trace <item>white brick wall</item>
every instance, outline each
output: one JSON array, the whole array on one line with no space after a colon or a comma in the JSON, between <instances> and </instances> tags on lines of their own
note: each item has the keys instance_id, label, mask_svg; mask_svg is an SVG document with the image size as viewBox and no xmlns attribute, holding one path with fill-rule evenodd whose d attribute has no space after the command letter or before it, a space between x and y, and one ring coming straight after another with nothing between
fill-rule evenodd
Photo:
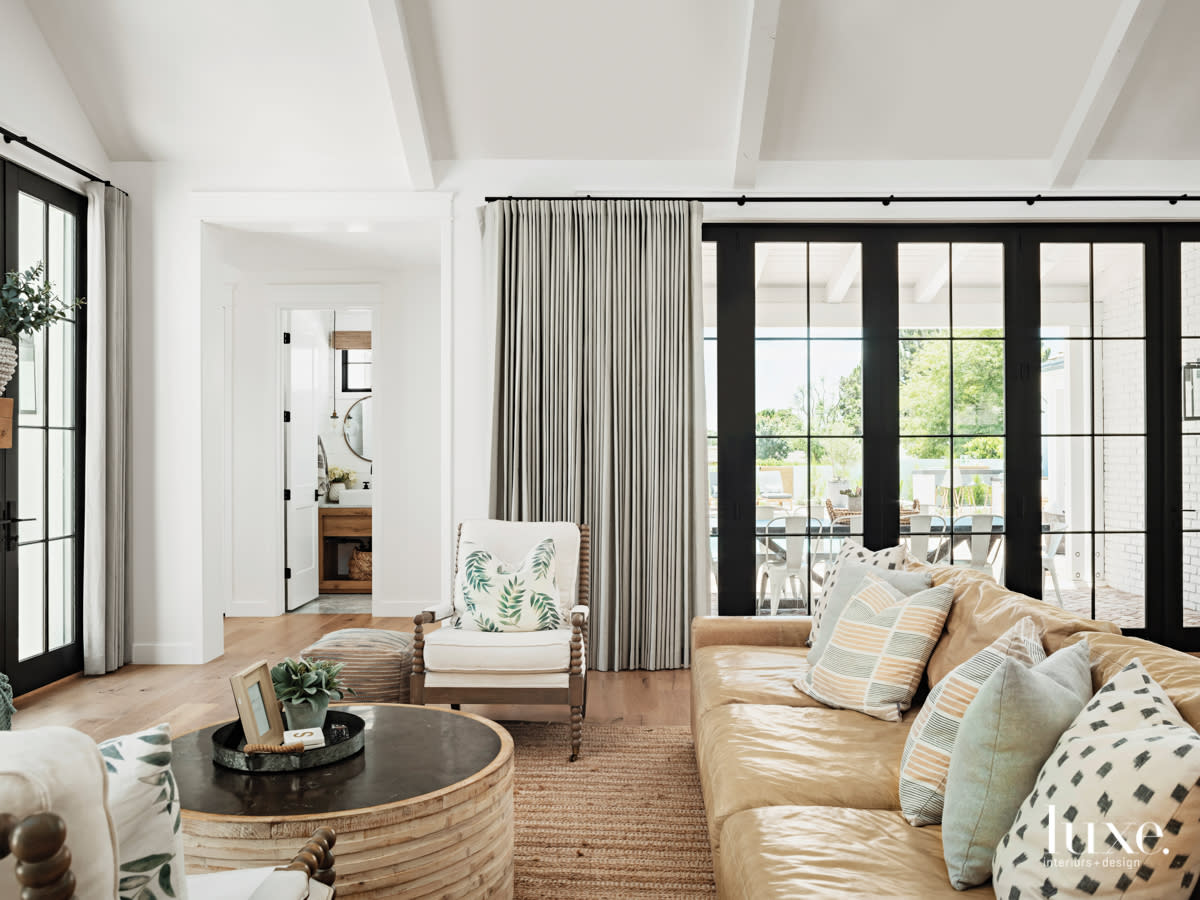
<instances>
[{"instance_id":1,"label":"white brick wall","mask_svg":"<svg viewBox=\"0 0 1200 900\"><path fill-rule=\"evenodd\" d=\"M1182 255L1182 292L1184 308L1183 323L1185 333L1200 334L1200 244L1184 244ZM1185 625L1200 626L1200 534L1185 534L1183 553L1183 598ZM1200 510L1200 435L1184 438L1183 451L1182 508ZM1200 512L1184 514L1184 528L1200 528ZM1184 425L1194 432L1200 423L1190 422ZM1195 348L1195 342L1187 342L1186 346Z\"/></svg>"},{"instance_id":2,"label":"white brick wall","mask_svg":"<svg viewBox=\"0 0 1200 900\"><path fill-rule=\"evenodd\" d=\"M1095 341L1095 430L1098 434L1144 433L1145 381L1144 344L1140 341ZM1097 518L1100 529L1145 529L1145 439L1100 437L1096 443L1098 481ZM1131 259L1124 265L1114 265L1108 271L1119 276L1099 272L1095 286L1095 337L1100 338L1140 337L1144 335L1144 285L1142 267ZM1097 536L1097 577L1116 589L1144 595L1145 553L1142 535Z\"/></svg>"}]
</instances>

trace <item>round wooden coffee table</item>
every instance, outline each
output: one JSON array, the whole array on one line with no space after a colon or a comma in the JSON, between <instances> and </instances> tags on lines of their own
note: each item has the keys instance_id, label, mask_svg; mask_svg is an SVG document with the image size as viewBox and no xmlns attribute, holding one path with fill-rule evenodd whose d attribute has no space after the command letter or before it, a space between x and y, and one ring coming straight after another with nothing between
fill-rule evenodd
<instances>
[{"instance_id":1,"label":"round wooden coffee table","mask_svg":"<svg viewBox=\"0 0 1200 900\"><path fill-rule=\"evenodd\" d=\"M385 897L462 896L511 897L513 889L513 742L504 728L478 716L447 710L396 704L349 704L336 707L362 717L366 723L364 751L337 764L291 773L245 773L222 768L212 762L211 737L218 724L173 739L173 767L182 805L182 828L188 873L285 864L320 825L336 830L335 864L337 896Z\"/></svg>"}]
</instances>

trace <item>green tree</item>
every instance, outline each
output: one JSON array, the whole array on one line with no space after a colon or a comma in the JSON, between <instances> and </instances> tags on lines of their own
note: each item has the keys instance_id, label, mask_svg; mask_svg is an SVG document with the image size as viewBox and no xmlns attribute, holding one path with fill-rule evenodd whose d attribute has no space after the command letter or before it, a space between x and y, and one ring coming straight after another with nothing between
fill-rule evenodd
<instances>
[{"instance_id":1,"label":"green tree","mask_svg":"<svg viewBox=\"0 0 1200 900\"><path fill-rule=\"evenodd\" d=\"M802 418L792 409L768 409L758 412L756 416L756 428L759 439L757 443L756 456L760 461L784 462L791 452L804 449L805 440L793 436L804 434L806 429ZM774 435L789 435L792 437L770 437Z\"/></svg>"},{"instance_id":2,"label":"green tree","mask_svg":"<svg viewBox=\"0 0 1200 900\"><path fill-rule=\"evenodd\" d=\"M976 435L957 439L956 456L974 458L999 458L1003 456L1004 404L1004 348L1001 340L969 340L954 343L953 393L951 389L950 343L942 341L901 341L900 386L901 431L910 434L945 434L951 431L951 403L955 411L954 432ZM948 439L915 437L902 440L904 451L918 458L946 458L949 454ZM1001 333L994 329L979 329L978 337L1001 338Z\"/></svg>"}]
</instances>

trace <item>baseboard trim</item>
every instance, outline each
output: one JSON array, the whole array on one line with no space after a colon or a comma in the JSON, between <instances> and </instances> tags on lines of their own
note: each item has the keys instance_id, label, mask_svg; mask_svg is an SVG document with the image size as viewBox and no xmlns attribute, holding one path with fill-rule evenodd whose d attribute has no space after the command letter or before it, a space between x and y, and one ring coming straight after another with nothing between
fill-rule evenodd
<instances>
[{"instance_id":1,"label":"baseboard trim","mask_svg":"<svg viewBox=\"0 0 1200 900\"><path fill-rule=\"evenodd\" d=\"M147 642L132 644L131 663L142 665L169 665L173 664L192 665L206 663L201 646L190 643L152 643Z\"/></svg>"},{"instance_id":2,"label":"baseboard trim","mask_svg":"<svg viewBox=\"0 0 1200 900\"><path fill-rule=\"evenodd\" d=\"M377 599L373 603L372 614L376 617L410 618L425 610L437 605L437 602L403 601L385 601Z\"/></svg>"}]
</instances>

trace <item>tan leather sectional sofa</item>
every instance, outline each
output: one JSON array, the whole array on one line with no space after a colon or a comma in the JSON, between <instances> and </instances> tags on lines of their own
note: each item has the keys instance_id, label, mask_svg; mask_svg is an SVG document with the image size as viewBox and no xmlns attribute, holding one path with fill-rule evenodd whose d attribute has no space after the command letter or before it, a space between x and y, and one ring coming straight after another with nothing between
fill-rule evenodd
<instances>
[{"instance_id":1,"label":"tan leather sectional sofa","mask_svg":"<svg viewBox=\"0 0 1200 900\"><path fill-rule=\"evenodd\" d=\"M749 900L862 896L928 898L994 895L991 883L964 893L951 888L943 858L940 826L912 827L901 817L898 788L901 753L922 696L899 724L884 722L856 712L828 708L792 687L807 655L808 617L700 617L692 623L692 729L702 785L719 896ZM1095 689L1133 659L1139 657L1190 724L1200 728L1200 659L1124 635L1111 623L1090 620L999 586L985 576L959 568L933 567L934 584L952 583L956 599L927 669L927 684L935 683L1028 614L1042 626L1044 647L1050 653L1086 637L1090 646Z\"/></svg>"}]
</instances>

